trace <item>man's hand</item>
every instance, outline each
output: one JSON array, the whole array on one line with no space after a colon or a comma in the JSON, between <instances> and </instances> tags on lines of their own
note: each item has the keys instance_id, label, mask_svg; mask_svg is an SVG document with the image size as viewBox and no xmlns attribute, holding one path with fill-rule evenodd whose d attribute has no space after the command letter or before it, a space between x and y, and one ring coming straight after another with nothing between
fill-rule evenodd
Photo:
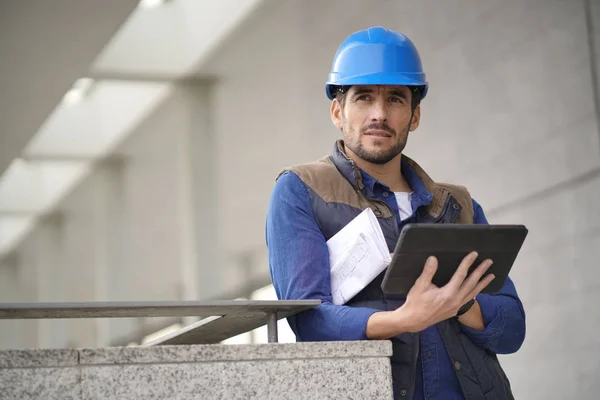
<instances>
[{"instance_id":1,"label":"man's hand","mask_svg":"<svg viewBox=\"0 0 600 400\"><path fill-rule=\"evenodd\" d=\"M432 279L436 272L438 267L437 259L433 256L428 259L421 274L409 292L405 304L394 312L401 314L409 323L407 327L409 332L418 332L441 321L454 317L461 306L472 299L482 291L495 277L491 274L481 281L482 276L492 264L492 260L484 260L467 279L468 271L477 257L478 253L472 252L464 258L451 279L444 287L439 288L432 283Z\"/></svg>"},{"instance_id":2,"label":"man's hand","mask_svg":"<svg viewBox=\"0 0 600 400\"><path fill-rule=\"evenodd\" d=\"M480 293L494 278L492 273L482 280L482 276L492 264L492 260L486 260L479 265L467 279L467 273L479 254L472 252L464 258L451 279L445 286L439 288L431 282L438 268L438 260L432 256L427 260L422 273L409 292L405 303L395 311L376 313L371 316L367 324L367 337L375 339L385 339L404 332L419 332L441 321L454 317L457 313L460 307Z\"/></svg>"}]
</instances>

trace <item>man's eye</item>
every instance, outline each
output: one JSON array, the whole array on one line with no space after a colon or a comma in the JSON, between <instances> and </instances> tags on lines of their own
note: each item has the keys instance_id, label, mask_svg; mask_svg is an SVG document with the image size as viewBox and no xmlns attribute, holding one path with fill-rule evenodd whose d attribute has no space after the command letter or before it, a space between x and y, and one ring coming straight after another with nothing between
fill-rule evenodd
<instances>
[{"instance_id":1,"label":"man's eye","mask_svg":"<svg viewBox=\"0 0 600 400\"><path fill-rule=\"evenodd\" d=\"M392 97L390 100L391 102L396 103L402 103L405 101L402 98L398 97Z\"/></svg>"},{"instance_id":2,"label":"man's eye","mask_svg":"<svg viewBox=\"0 0 600 400\"><path fill-rule=\"evenodd\" d=\"M370 100L370 96L368 95L361 95L357 97L357 100L360 101L368 101Z\"/></svg>"}]
</instances>

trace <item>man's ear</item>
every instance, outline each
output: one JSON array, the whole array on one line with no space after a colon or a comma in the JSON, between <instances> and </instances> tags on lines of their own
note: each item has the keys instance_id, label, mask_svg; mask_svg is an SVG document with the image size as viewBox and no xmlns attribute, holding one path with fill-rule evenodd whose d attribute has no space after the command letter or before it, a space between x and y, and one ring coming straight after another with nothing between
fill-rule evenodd
<instances>
[{"instance_id":1,"label":"man's ear","mask_svg":"<svg viewBox=\"0 0 600 400\"><path fill-rule=\"evenodd\" d=\"M410 131L413 131L417 129L419 125L420 121L421 111L420 105L417 105L413 114L413 116L410 127Z\"/></svg>"},{"instance_id":2,"label":"man's ear","mask_svg":"<svg viewBox=\"0 0 600 400\"><path fill-rule=\"evenodd\" d=\"M333 123L337 128L341 130L343 127L343 119L342 117L343 109L338 99L334 99L331 103L330 112L331 118Z\"/></svg>"}]
</instances>

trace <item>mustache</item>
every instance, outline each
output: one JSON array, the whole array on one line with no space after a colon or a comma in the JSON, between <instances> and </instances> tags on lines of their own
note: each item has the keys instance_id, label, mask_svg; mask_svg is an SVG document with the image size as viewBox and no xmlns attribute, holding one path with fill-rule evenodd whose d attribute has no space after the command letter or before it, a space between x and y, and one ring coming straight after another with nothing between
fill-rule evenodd
<instances>
[{"instance_id":1,"label":"mustache","mask_svg":"<svg viewBox=\"0 0 600 400\"><path fill-rule=\"evenodd\" d=\"M379 130L383 130L394 135L396 135L396 131L383 122L379 123L372 123L367 125L361 129L361 133L363 133L367 131L372 129Z\"/></svg>"}]
</instances>

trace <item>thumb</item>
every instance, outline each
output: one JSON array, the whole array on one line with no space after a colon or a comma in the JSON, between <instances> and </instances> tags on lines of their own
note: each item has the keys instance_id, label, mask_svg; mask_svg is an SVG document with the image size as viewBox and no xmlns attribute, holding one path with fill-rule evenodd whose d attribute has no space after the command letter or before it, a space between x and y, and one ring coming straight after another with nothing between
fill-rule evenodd
<instances>
[{"instance_id":1,"label":"thumb","mask_svg":"<svg viewBox=\"0 0 600 400\"><path fill-rule=\"evenodd\" d=\"M428 287L432 282L432 280L437 270L438 266L438 259L434 256L430 256L425 263L423 271L417 281L419 283Z\"/></svg>"}]
</instances>

